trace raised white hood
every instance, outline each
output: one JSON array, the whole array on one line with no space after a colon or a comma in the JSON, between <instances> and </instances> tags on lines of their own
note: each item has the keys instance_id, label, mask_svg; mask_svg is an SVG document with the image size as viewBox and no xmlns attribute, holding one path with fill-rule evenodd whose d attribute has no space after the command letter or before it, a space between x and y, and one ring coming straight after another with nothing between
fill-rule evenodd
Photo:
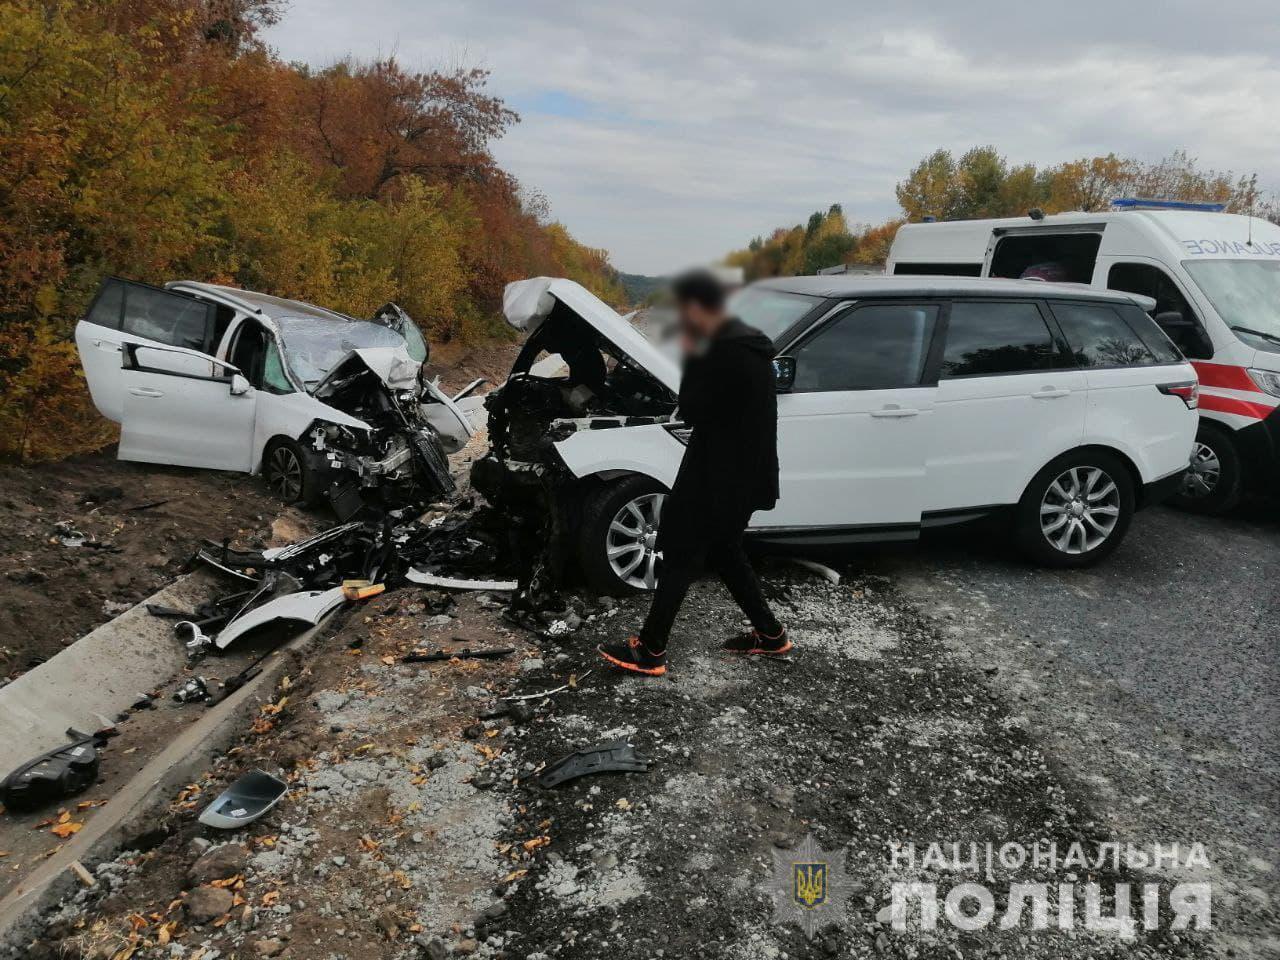
<instances>
[{"instance_id":1,"label":"raised white hood","mask_svg":"<svg viewBox=\"0 0 1280 960\"><path fill-rule=\"evenodd\" d=\"M547 318L558 301L570 309L610 342L633 363L649 373L674 393L679 393L680 372L675 362L663 354L626 319L578 283L564 278L537 277L511 283L506 286L503 299L504 313L508 321L515 329L531 334L535 332Z\"/></svg>"}]
</instances>

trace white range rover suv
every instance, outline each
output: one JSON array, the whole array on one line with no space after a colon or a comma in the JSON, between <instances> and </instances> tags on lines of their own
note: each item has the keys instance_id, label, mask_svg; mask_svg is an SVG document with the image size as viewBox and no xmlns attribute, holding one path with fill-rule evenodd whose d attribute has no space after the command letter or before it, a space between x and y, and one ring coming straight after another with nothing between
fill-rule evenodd
<instances>
[{"instance_id":1,"label":"white range rover suv","mask_svg":"<svg viewBox=\"0 0 1280 960\"><path fill-rule=\"evenodd\" d=\"M781 498L774 509L755 514L749 533L756 541L797 547L916 538L925 529L1007 513L1017 542L1031 559L1052 566L1084 566L1117 548L1136 510L1178 490L1196 438L1198 386L1194 370L1146 312L1155 304L1138 296L1035 281L970 280L961 277L821 277L768 279L739 291L730 310L772 338L777 350ZM486 397L492 451L473 468L473 483L490 502L535 523L554 565L575 557L589 584L606 591L653 588L660 562L654 544L665 494L674 481L685 446L677 405L679 366L624 318L571 280L534 278L507 287L507 320L529 335L506 384Z\"/></svg>"}]
</instances>

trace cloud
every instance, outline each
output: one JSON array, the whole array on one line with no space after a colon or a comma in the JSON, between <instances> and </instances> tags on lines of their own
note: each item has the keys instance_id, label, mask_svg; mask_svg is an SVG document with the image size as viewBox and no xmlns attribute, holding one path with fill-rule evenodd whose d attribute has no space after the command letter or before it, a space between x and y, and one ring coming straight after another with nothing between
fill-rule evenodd
<instances>
[{"instance_id":1,"label":"cloud","mask_svg":"<svg viewBox=\"0 0 1280 960\"><path fill-rule=\"evenodd\" d=\"M917 160L940 145L956 150L991 142L1014 162L1048 163L1110 151L1154 160L1180 147L1210 166L1259 172L1267 184L1280 187L1280 133L1270 108L1280 75L1280 22L1270 5L1251 1L1232 5L1230 30L1223 30L1221 9L1181 2L1129 4L1082 2L1060 10L1004 1L941 5L910 0L887 6L796 2L772 7L726 2L622 4L534 0L523 4L424 0L294 0L289 15L267 38L287 58L322 65L349 53L361 57L395 54L412 69L464 64L492 69L492 90L520 109L523 121L495 147L500 161L525 183L547 195L557 216L584 242L609 249L620 269L657 273L712 259L777 225L801 222L813 210L841 201L852 220L878 221L894 213L893 186Z\"/></svg>"}]
</instances>

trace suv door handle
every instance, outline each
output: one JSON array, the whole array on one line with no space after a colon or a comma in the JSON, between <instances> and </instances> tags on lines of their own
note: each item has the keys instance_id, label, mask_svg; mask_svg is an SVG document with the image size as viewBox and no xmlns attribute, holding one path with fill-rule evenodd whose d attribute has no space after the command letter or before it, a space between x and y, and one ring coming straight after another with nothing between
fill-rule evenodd
<instances>
[{"instance_id":1,"label":"suv door handle","mask_svg":"<svg viewBox=\"0 0 1280 960\"><path fill-rule=\"evenodd\" d=\"M130 388L129 393L134 396L146 398L161 398L165 395L162 391L152 388L146 387Z\"/></svg>"},{"instance_id":2,"label":"suv door handle","mask_svg":"<svg viewBox=\"0 0 1280 960\"><path fill-rule=\"evenodd\" d=\"M1070 389L1046 387L1032 394L1035 399L1052 399L1064 397L1071 393Z\"/></svg>"},{"instance_id":3,"label":"suv door handle","mask_svg":"<svg viewBox=\"0 0 1280 960\"><path fill-rule=\"evenodd\" d=\"M899 418L910 417L918 415L919 410L912 408L906 408L891 404L876 410L871 411L869 416L880 418Z\"/></svg>"}]
</instances>

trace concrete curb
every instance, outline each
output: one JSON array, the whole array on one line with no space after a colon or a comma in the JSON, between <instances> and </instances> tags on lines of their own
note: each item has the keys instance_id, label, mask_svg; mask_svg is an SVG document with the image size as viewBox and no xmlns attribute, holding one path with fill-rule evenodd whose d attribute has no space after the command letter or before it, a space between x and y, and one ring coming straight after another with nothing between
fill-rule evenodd
<instances>
[{"instance_id":1,"label":"concrete curb","mask_svg":"<svg viewBox=\"0 0 1280 960\"><path fill-rule=\"evenodd\" d=\"M181 674L187 660L185 648L173 636L173 620L152 617L146 610L147 603L190 609L215 592L216 578L203 570L179 578L99 627L0 690L0 729L6 733L0 740L0 771L7 773L37 754L66 743L68 726L90 733L109 722L138 699L139 694L165 684Z\"/></svg>"},{"instance_id":2,"label":"concrete curb","mask_svg":"<svg viewBox=\"0 0 1280 960\"><path fill-rule=\"evenodd\" d=\"M318 644L332 618L285 644L262 665L262 673L218 705L182 733L120 789L112 799L91 818L84 828L0 901L0 948L6 956L25 957L27 944L40 932L39 916L75 890L78 881L68 868L76 860L89 867L113 857L142 832L142 823L168 804L178 790L205 771L213 758L240 736L270 697L280 677Z\"/></svg>"}]
</instances>

